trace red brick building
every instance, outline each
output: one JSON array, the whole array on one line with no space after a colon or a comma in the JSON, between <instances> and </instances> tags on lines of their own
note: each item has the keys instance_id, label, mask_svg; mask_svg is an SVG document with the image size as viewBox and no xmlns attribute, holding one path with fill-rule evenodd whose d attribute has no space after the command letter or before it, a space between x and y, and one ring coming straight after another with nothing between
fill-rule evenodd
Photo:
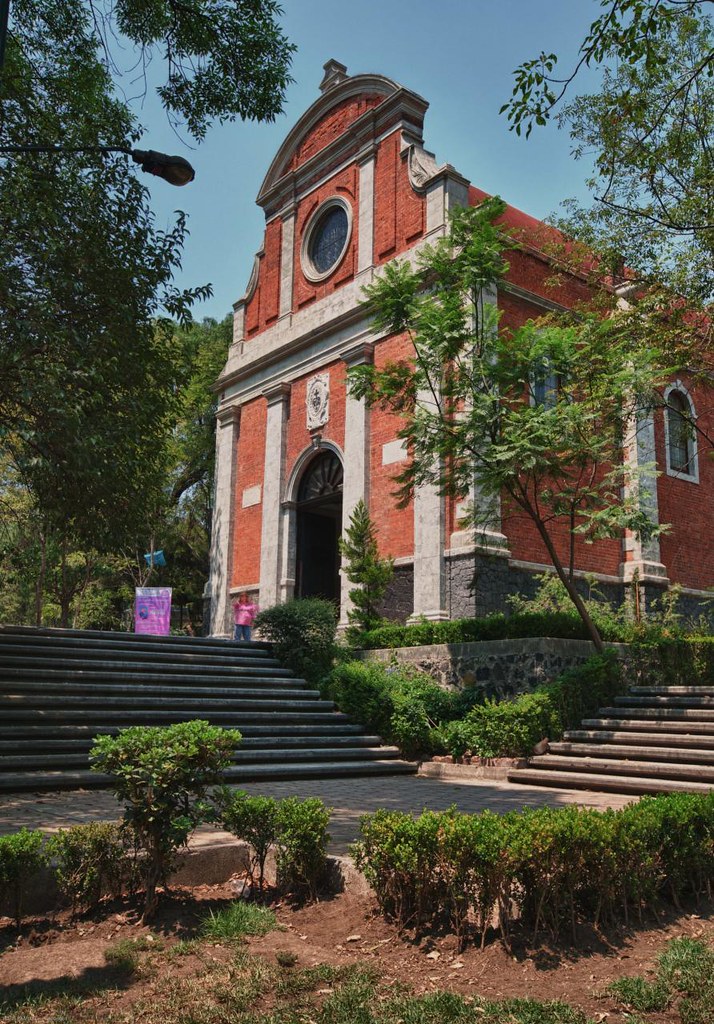
<instances>
[{"instance_id":1,"label":"red brick building","mask_svg":"<svg viewBox=\"0 0 714 1024\"><path fill-rule=\"evenodd\" d=\"M268 170L257 200L266 213L266 230L245 294L234 306L234 340L218 387L217 480L211 565L212 633L229 633L231 597L247 589L264 608L294 596L324 595L340 602L344 621L348 588L339 571L338 538L359 498L364 498L377 525L382 552L395 558L397 572L388 603L393 617L449 618L501 609L508 593L532 591L534 575L549 565L545 550L532 525L524 520L502 521L497 507L488 528L476 537L460 528L458 506L429 487L418 487L410 508L395 508L393 476L406 457L395 416L367 408L346 391L346 371L352 365L409 355L404 339L376 334L362 305L362 289L390 259L417 257L420 247L444 234L452 205L477 203L485 196L449 164L440 165L423 145L422 124L428 103L416 94L381 75L349 76L342 64L326 63L320 96L289 133ZM662 413L641 425L629 458L658 464L660 474L641 496L654 519L672 524L670 532L644 545L632 536L578 546L577 571L596 574L603 588L617 598L635 575L653 594L680 583L685 600L694 608L714 583L714 549L710 537L714 466L699 455L695 439L683 438ZM585 298L586 284L573 276L554 289L549 264L535 246L509 254L510 271L495 296L506 328ZM713 427L711 407L687 380L672 382L673 403L694 414L707 433ZM505 221L536 236L543 224L510 207Z\"/></svg>"}]
</instances>

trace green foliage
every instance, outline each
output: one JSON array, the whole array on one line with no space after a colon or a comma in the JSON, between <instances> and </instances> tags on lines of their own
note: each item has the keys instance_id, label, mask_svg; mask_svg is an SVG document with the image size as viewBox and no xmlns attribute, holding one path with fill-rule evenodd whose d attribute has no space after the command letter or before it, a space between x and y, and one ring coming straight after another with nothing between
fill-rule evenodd
<instances>
[{"instance_id":1,"label":"green foliage","mask_svg":"<svg viewBox=\"0 0 714 1024\"><path fill-rule=\"evenodd\" d=\"M670 941L657 959L656 975L652 981L636 976L623 977L610 984L607 990L625 1007L648 1012L663 1010L679 996L683 997L678 1007L681 1024L707 1024L714 1013L714 950L702 940L682 937Z\"/></svg>"},{"instance_id":2,"label":"green foliage","mask_svg":"<svg viewBox=\"0 0 714 1024\"><path fill-rule=\"evenodd\" d=\"M145 937L141 937L134 939L123 939L105 949L104 954L106 963L125 974L130 975L135 974L139 968L140 960L139 953L155 948L154 944Z\"/></svg>"},{"instance_id":3,"label":"green foliage","mask_svg":"<svg viewBox=\"0 0 714 1024\"><path fill-rule=\"evenodd\" d=\"M43 848L43 834L38 830L34 832L23 827L19 832L0 837L0 893L4 899L12 902L16 926L20 929L22 918L22 903L30 882L46 863L46 858Z\"/></svg>"},{"instance_id":4,"label":"green foliage","mask_svg":"<svg viewBox=\"0 0 714 1024\"><path fill-rule=\"evenodd\" d=\"M271 846L275 843L279 830L279 804L274 798L263 796L251 796L240 790L233 790L225 786L212 792L212 799L216 805L220 822L225 829L250 845L253 852L248 868L251 885L262 893L265 874L265 864Z\"/></svg>"},{"instance_id":5,"label":"green foliage","mask_svg":"<svg viewBox=\"0 0 714 1024\"><path fill-rule=\"evenodd\" d=\"M408 756L428 751L432 744L432 731L436 725L459 714L463 706L463 697L440 688L428 675L395 664L387 666L377 662L350 661L338 664L334 667L324 688L325 692L341 710L377 732L381 737L398 744Z\"/></svg>"},{"instance_id":6,"label":"green foliage","mask_svg":"<svg viewBox=\"0 0 714 1024\"><path fill-rule=\"evenodd\" d=\"M68 559L61 559L63 602L59 610L43 607L44 573L59 563L47 549L65 546L73 575L86 557L143 546L143 533L161 529L172 551L170 576L182 569L192 577L180 585L190 596L201 592L207 559L206 521L210 518L210 454L194 450L212 431L209 390L192 404L191 383L206 382L217 362L201 353L192 364L192 354L167 317L189 321L192 303L211 294L210 284L180 291L173 284L187 230L184 213L164 230L157 228L148 190L127 154L101 152L102 147L133 149L141 132L126 96L141 96L148 64L169 119L201 140L212 122L243 118L272 119L281 111L293 49L279 26L280 7L272 0L167 4L162 0L87 0L67 6L57 0L12 0L0 98L0 459L11 463L32 504L32 522L14 538L34 571L29 596L18 571L10 598L12 621L67 621L69 604L83 603L90 624L117 625L111 600L91 601L93 586L66 591ZM182 419L206 411L202 429L181 432ZM30 152L32 146L61 147L62 152ZM95 567L87 578L102 580Z\"/></svg>"},{"instance_id":7,"label":"green foliage","mask_svg":"<svg viewBox=\"0 0 714 1024\"><path fill-rule=\"evenodd\" d=\"M61 892L71 903L73 913L79 905L89 909L96 904L107 894L119 896L127 886L131 888L135 867L133 857L127 847L127 836L118 823L87 823L72 826L68 829L60 829L47 843L47 853L54 863L57 881Z\"/></svg>"},{"instance_id":8,"label":"green foliage","mask_svg":"<svg viewBox=\"0 0 714 1024\"><path fill-rule=\"evenodd\" d=\"M472 816L459 814L453 809L440 813L426 811L419 817L383 810L361 820L361 838L352 850L353 857L372 885L382 912L401 927L434 928L449 923L462 945L471 934L480 935L482 944L488 924L497 917L502 935L507 939L515 907L524 926L532 928L534 941L544 929L553 938L580 922L597 926L652 907L670 895L675 901L687 894L696 896L708 890L714 868L714 795L675 794L644 799L619 811L598 812L573 806L557 809L545 808L500 816L487 812ZM697 978L711 976L713 954L683 949L669 953L661 963L662 984L685 993L696 990ZM653 994L642 989L642 999Z\"/></svg>"},{"instance_id":9,"label":"green foliage","mask_svg":"<svg viewBox=\"0 0 714 1024\"><path fill-rule=\"evenodd\" d=\"M557 712L549 695L543 692L522 695L511 701L486 700L484 704L474 707L452 733L449 723L442 730L444 745L450 753L460 756L468 752L487 758L503 756L527 756L540 739L557 736L562 730Z\"/></svg>"},{"instance_id":10,"label":"green foliage","mask_svg":"<svg viewBox=\"0 0 714 1024\"><path fill-rule=\"evenodd\" d=\"M308 798L301 800L295 797L288 797L278 802L278 827L276 861L279 886L296 898L304 897L315 898L324 878L327 864L326 853L329 837L327 829L329 823L330 811L319 798Z\"/></svg>"},{"instance_id":11,"label":"green foliage","mask_svg":"<svg viewBox=\"0 0 714 1024\"><path fill-rule=\"evenodd\" d=\"M351 627L348 637L353 643L358 643L360 634L380 624L379 605L393 576L393 560L379 557L375 528L365 502L360 498L353 511L348 526L340 542L340 551L346 562L345 570L348 580L358 585L348 593L353 606L347 611Z\"/></svg>"},{"instance_id":12,"label":"green foliage","mask_svg":"<svg viewBox=\"0 0 714 1024\"><path fill-rule=\"evenodd\" d=\"M360 638L360 646L365 649L380 649L482 641L542 636L569 639L589 639L587 631L579 617L571 611L526 611L506 616L498 612L481 618L382 626L363 634ZM612 623L603 633L605 640L625 642L634 632L629 626L620 628Z\"/></svg>"},{"instance_id":13,"label":"green foliage","mask_svg":"<svg viewBox=\"0 0 714 1024\"><path fill-rule=\"evenodd\" d=\"M260 612L256 619L255 625L262 637L273 644L276 657L299 677L316 684L328 673L334 657L337 616L335 607L331 602L316 598L305 598L292 600Z\"/></svg>"},{"instance_id":14,"label":"green foliage","mask_svg":"<svg viewBox=\"0 0 714 1024\"><path fill-rule=\"evenodd\" d=\"M412 457L396 477L400 504L408 503L415 487L428 482L461 501L471 495L477 466L479 502L464 519L478 530L493 520L495 498L500 497L503 517L522 516L532 523L545 547L549 559L598 650L602 647L600 636L578 592L573 575L576 541L621 536L624 528L646 540L658 532L636 497L636 481L652 469L624 467L622 455L627 423L637 423L660 402L658 389L670 372L665 333L671 321L653 306L650 310L617 308L603 291L600 304L574 314L551 315L507 331L499 330L499 311L487 296L508 270L504 249L512 246L496 223L505 210L502 200L493 197L474 207L457 207L451 214L448 235L423 251L416 271L407 262L391 265L365 292L378 329L408 336L414 357L380 366L357 366L348 371L352 394L401 417L400 435ZM545 367L558 380L547 401L538 393L538 367Z\"/></svg>"},{"instance_id":15,"label":"green foliage","mask_svg":"<svg viewBox=\"0 0 714 1024\"><path fill-rule=\"evenodd\" d=\"M166 884L168 876L173 868L178 850L187 844L189 836L206 815L208 809L202 802L208 786L218 781L241 737L237 730L226 730L198 720L165 727L135 727L121 731L116 737L104 736L97 737L90 753L93 770L110 774L113 791L125 805L124 820L146 857L139 863L146 889L145 918L152 914L156 905L156 886L160 883Z\"/></svg>"},{"instance_id":16,"label":"green foliage","mask_svg":"<svg viewBox=\"0 0 714 1024\"><path fill-rule=\"evenodd\" d=\"M646 1012L654 1012L664 1010L668 1003L668 992L661 984L639 977L623 977L615 981L608 986L608 992L617 998L619 1002L631 1009Z\"/></svg>"},{"instance_id":17,"label":"green foliage","mask_svg":"<svg viewBox=\"0 0 714 1024\"><path fill-rule=\"evenodd\" d=\"M250 845L253 851L249 868L251 883L262 893L266 860L271 847L275 846L278 885L297 899L306 896L314 898L325 876L330 810L319 798L298 799L293 797L280 800L271 797L253 796L224 786L213 792L212 797L217 809L218 820L225 829Z\"/></svg>"},{"instance_id":18,"label":"green foliage","mask_svg":"<svg viewBox=\"0 0 714 1024\"><path fill-rule=\"evenodd\" d=\"M238 901L221 910L210 912L208 917L202 923L200 932L202 937L216 941L236 941L250 935L263 935L276 928L276 921L275 914L269 909L242 901Z\"/></svg>"}]
</instances>

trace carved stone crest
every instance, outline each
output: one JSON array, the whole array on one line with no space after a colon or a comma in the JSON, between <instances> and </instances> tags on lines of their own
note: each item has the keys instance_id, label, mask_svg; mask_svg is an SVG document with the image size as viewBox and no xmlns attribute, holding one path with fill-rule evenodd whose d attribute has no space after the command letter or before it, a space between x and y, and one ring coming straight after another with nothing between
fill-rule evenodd
<instances>
[{"instance_id":1,"label":"carved stone crest","mask_svg":"<svg viewBox=\"0 0 714 1024\"><path fill-rule=\"evenodd\" d=\"M317 430L327 423L329 416L329 374L319 374L308 381L306 397L307 425L307 430Z\"/></svg>"},{"instance_id":2,"label":"carved stone crest","mask_svg":"<svg viewBox=\"0 0 714 1024\"><path fill-rule=\"evenodd\" d=\"M410 147L408 158L408 167L410 182L415 190L421 190L425 185L436 173L439 170L434 154L416 145Z\"/></svg>"}]
</instances>

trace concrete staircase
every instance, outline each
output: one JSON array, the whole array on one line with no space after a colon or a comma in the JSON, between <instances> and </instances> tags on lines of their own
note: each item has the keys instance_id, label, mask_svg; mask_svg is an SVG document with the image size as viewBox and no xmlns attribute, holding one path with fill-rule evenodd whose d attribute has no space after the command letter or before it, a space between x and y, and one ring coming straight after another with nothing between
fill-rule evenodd
<instances>
[{"instance_id":1,"label":"concrete staircase","mask_svg":"<svg viewBox=\"0 0 714 1024\"><path fill-rule=\"evenodd\" d=\"M209 639L142 636L124 633L46 629L0 626L0 791L56 789L107 785L107 777L89 771L88 754L94 737L134 725L164 725L199 718L220 726L238 728L244 737L225 776L228 782L410 773L418 766L400 759L400 752L364 730L278 663L268 644Z\"/></svg>"},{"instance_id":2,"label":"concrete staircase","mask_svg":"<svg viewBox=\"0 0 714 1024\"><path fill-rule=\"evenodd\" d=\"M714 788L714 687L698 686L632 686L626 696L615 698L615 706L600 709L597 718L583 720L580 729L566 732L562 741L550 743L547 754L529 757L527 768L514 770L507 775L510 781L526 784L639 794L670 792L705 792Z\"/></svg>"}]
</instances>

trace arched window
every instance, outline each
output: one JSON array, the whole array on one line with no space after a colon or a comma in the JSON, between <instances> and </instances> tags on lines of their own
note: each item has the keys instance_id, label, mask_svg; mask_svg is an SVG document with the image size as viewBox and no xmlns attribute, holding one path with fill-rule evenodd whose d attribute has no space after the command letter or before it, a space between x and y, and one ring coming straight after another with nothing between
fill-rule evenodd
<instances>
[{"instance_id":1,"label":"arched window","mask_svg":"<svg viewBox=\"0 0 714 1024\"><path fill-rule=\"evenodd\" d=\"M684 386L677 382L665 391L665 428L667 473L693 481L698 481L698 469L695 425L696 415L692 402Z\"/></svg>"}]
</instances>

